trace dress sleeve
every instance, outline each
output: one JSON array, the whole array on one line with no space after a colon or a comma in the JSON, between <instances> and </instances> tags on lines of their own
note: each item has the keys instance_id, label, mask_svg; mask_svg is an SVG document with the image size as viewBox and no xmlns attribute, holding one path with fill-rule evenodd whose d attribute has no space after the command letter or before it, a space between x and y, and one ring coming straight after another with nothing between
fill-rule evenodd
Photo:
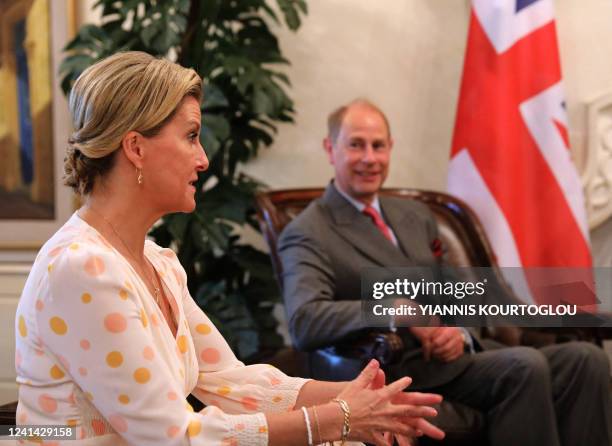
<instances>
[{"instance_id":1,"label":"dress sleeve","mask_svg":"<svg viewBox=\"0 0 612 446\"><path fill-rule=\"evenodd\" d=\"M63 372L54 374L61 379L74 382L119 435L132 445L266 445L268 441L266 419L262 413L235 415L226 413L215 407L209 407L196 414L183 398L183 392L172 376L156 347L143 307L130 282L128 267L117 254L103 247L72 244L48 266L49 290L37 315L37 322L41 336L50 354L55 356Z\"/></svg>"},{"instance_id":2,"label":"dress sleeve","mask_svg":"<svg viewBox=\"0 0 612 446\"><path fill-rule=\"evenodd\" d=\"M194 301L185 285L182 288L182 303L198 359L199 374L196 388L191 392L206 405L216 406L228 413L278 412L292 410L301 387L309 380L288 376L273 366L265 364L245 365L237 359L222 335L210 320ZM181 283L186 284L185 273L175 255L171 260L176 274L182 276Z\"/></svg>"}]
</instances>

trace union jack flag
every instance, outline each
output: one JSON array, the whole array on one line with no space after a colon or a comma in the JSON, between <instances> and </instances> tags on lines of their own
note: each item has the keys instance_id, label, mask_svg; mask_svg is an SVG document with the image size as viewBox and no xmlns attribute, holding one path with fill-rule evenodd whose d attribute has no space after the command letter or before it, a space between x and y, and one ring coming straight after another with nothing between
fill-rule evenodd
<instances>
[{"instance_id":1,"label":"union jack flag","mask_svg":"<svg viewBox=\"0 0 612 446\"><path fill-rule=\"evenodd\" d=\"M500 266L547 267L591 267L591 258L587 223L580 179L571 159L561 73L552 0L473 0L464 66L452 145L448 182L449 191L467 202L480 218L491 241ZM513 284L516 292L527 300L535 301L527 280Z\"/></svg>"}]
</instances>

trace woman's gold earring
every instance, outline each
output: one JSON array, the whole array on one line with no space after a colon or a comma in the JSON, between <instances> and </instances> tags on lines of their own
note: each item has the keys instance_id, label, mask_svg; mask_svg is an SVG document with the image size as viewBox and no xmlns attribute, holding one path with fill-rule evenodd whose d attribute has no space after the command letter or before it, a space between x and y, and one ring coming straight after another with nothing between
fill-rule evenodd
<instances>
[{"instance_id":1,"label":"woman's gold earring","mask_svg":"<svg viewBox=\"0 0 612 446\"><path fill-rule=\"evenodd\" d=\"M139 168L136 169L138 174L137 181L140 186L143 182L143 177L141 169L137 169Z\"/></svg>"}]
</instances>

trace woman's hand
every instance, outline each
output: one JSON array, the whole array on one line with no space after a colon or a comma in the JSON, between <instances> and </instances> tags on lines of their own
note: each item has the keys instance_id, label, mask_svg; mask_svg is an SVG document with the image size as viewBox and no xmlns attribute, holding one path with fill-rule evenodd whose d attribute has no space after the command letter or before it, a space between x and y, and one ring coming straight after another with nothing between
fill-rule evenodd
<instances>
[{"instance_id":1,"label":"woman's hand","mask_svg":"<svg viewBox=\"0 0 612 446\"><path fill-rule=\"evenodd\" d=\"M393 397L391 401L395 404L411 405L416 407L420 406L430 410L437 414L436 410L427 406L440 403L442 399L441 395L427 393L413 392L402 392ZM445 435L444 432L429 422L422 416L406 416L401 418L402 421L412 427L415 431L417 436L426 435L437 440L443 439ZM413 444L412 439L396 435L399 446L410 446ZM427 415L424 417L430 417L436 415Z\"/></svg>"},{"instance_id":2,"label":"woman's hand","mask_svg":"<svg viewBox=\"0 0 612 446\"><path fill-rule=\"evenodd\" d=\"M428 406L442 402L442 395L416 392L401 392L392 399L392 403L399 404L424 405ZM421 417L406 417L405 420L416 432L416 436L423 436L425 431L429 437L440 440L445 436L444 432ZM414 446L414 437L410 437L399 435L394 435L387 431L383 436L390 445L394 436L396 438L398 446ZM371 385L371 389L377 389L385 386L385 375L383 370L379 368L376 376Z\"/></svg>"},{"instance_id":3,"label":"woman's hand","mask_svg":"<svg viewBox=\"0 0 612 446\"><path fill-rule=\"evenodd\" d=\"M441 397L437 395L417 393L407 393L401 392L412 383L409 377L402 378L386 386L384 384L384 373L380 369L377 361L372 360L355 380L351 381L337 397L346 401L351 411L349 439L361 440L381 446L390 445L390 437L382 434L389 431L405 444L410 444L408 439L424 434L438 439L444 437L444 433L440 430L426 421L423 417L432 417L437 415L436 410L426 405L441 402Z\"/></svg>"}]
</instances>

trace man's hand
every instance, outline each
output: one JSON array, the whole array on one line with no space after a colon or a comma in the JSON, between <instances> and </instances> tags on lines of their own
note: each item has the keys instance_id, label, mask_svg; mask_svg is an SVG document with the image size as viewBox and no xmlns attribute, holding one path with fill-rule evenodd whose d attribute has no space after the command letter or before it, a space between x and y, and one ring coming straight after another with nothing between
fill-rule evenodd
<instances>
[{"instance_id":1,"label":"man's hand","mask_svg":"<svg viewBox=\"0 0 612 446\"><path fill-rule=\"evenodd\" d=\"M431 358L433 346L431 341L433 332L439 327L410 327L409 329L411 333L417 337L421 343L424 357L426 361L429 361Z\"/></svg>"},{"instance_id":2,"label":"man's hand","mask_svg":"<svg viewBox=\"0 0 612 446\"><path fill-rule=\"evenodd\" d=\"M425 360L428 361L433 357L444 362L450 362L459 358L464 352L465 343L464 334L462 330L456 327L411 327L410 330L421 342Z\"/></svg>"},{"instance_id":3,"label":"man's hand","mask_svg":"<svg viewBox=\"0 0 612 446\"><path fill-rule=\"evenodd\" d=\"M432 351L433 356L444 362L450 362L456 360L464 353L465 345L465 334L459 327L438 327L432 334L431 342L433 346Z\"/></svg>"}]
</instances>

